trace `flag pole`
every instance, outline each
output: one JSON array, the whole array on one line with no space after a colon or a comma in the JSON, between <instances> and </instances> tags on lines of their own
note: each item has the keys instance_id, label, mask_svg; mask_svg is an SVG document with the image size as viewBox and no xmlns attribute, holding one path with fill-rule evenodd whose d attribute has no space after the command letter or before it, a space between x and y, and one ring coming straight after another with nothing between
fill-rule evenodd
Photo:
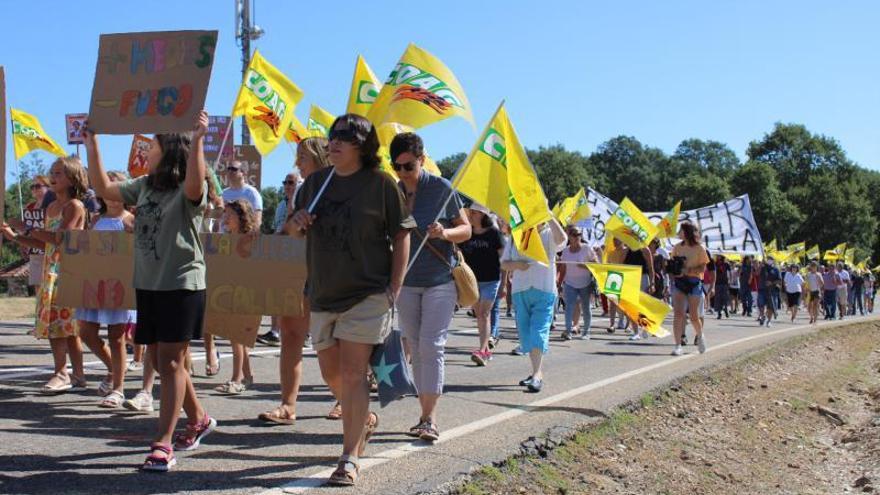
<instances>
[{"instance_id":1,"label":"flag pole","mask_svg":"<svg viewBox=\"0 0 880 495\"><path fill-rule=\"evenodd\" d=\"M432 224L438 222L443 213L454 195L456 194L457 190L455 186L456 180L470 157L481 143L477 142L470 156L465 157L464 161L458 166L450 182L452 186L451 191L440 209ZM420 244L413 255L410 259L407 267L403 275L405 277L413 265L415 261L423 249L428 239L427 235L423 236ZM495 112L487 123L483 133L479 136L485 135L498 113L506 101L502 100Z\"/></svg>"},{"instance_id":2,"label":"flag pole","mask_svg":"<svg viewBox=\"0 0 880 495\"><path fill-rule=\"evenodd\" d=\"M234 119L234 118L230 116L229 121L225 130L223 138L220 145L217 156L214 161L212 165L212 170L216 170L218 164L221 158L228 138L230 134ZM223 191L218 191L219 194Z\"/></svg>"},{"instance_id":3,"label":"flag pole","mask_svg":"<svg viewBox=\"0 0 880 495\"><path fill-rule=\"evenodd\" d=\"M23 176L22 176L20 168L20 164L18 160L16 160L16 167L18 178L18 182L17 186L18 190L18 196L20 211L20 220L24 221L23 214L23 202L22 189L21 184ZM5 190L3 193L5 194Z\"/></svg>"}]
</instances>

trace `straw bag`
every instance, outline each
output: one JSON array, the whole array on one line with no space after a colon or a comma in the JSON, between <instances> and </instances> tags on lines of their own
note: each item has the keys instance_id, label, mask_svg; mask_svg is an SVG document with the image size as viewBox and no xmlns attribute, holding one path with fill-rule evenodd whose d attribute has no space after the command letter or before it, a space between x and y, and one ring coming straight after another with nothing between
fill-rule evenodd
<instances>
[{"instance_id":1,"label":"straw bag","mask_svg":"<svg viewBox=\"0 0 880 495\"><path fill-rule=\"evenodd\" d=\"M477 280L471 268L467 265L461 252L453 242L453 249L458 261L457 265L453 267L449 262L436 248L426 241L425 246L451 269L457 292L457 304L461 307L470 307L479 300L479 289ZM423 240L425 238L417 228L415 231Z\"/></svg>"}]
</instances>

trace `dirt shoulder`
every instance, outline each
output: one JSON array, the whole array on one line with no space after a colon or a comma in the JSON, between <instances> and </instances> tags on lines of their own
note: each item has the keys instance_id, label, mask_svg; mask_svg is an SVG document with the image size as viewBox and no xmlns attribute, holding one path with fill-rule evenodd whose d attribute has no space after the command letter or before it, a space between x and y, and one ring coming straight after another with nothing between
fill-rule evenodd
<instances>
[{"instance_id":1,"label":"dirt shoulder","mask_svg":"<svg viewBox=\"0 0 880 495\"><path fill-rule=\"evenodd\" d=\"M484 468L451 488L451 493L471 494L518 493L611 493L640 494L711 493L816 494L880 491L880 323L870 322L824 330L812 335L791 339L721 367L693 374L665 389L644 396L637 403L610 413L607 419L564 440L539 439L524 443L524 454Z\"/></svg>"},{"instance_id":2,"label":"dirt shoulder","mask_svg":"<svg viewBox=\"0 0 880 495\"><path fill-rule=\"evenodd\" d=\"M0 320L7 321L34 318L35 314L35 298L31 297L10 297L0 296Z\"/></svg>"}]
</instances>

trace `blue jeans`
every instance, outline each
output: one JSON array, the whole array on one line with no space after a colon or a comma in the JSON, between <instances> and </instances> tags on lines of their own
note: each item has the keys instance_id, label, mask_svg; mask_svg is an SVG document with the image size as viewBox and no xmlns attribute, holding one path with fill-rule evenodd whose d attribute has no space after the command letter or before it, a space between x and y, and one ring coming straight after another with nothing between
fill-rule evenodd
<instances>
[{"instance_id":1,"label":"blue jeans","mask_svg":"<svg viewBox=\"0 0 880 495\"><path fill-rule=\"evenodd\" d=\"M516 323L519 336L521 351L527 354L533 349L540 349L542 353L546 354L549 348L549 337L550 327L553 320L556 297L554 293L541 291L533 288L512 294L512 298L514 303Z\"/></svg>"},{"instance_id":2,"label":"blue jeans","mask_svg":"<svg viewBox=\"0 0 880 495\"><path fill-rule=\"evenodd\" d=\"M744 312L745 314L749 314L752 312L753 304L753 300L751 290L749 286L745 286L741 285L739 293L740 300L742 301Z\"/></svg>"},{"instance_id":3,"label":"blue jeans","mask_svg":"<svg viewBox=\"0 0 880 495\"><path fill-rule=\"evenodd\" d=\"M578 297L581 299L581 311L584 322L583 332L588 333L591 325L591 307L590 303L591 297L590 286L578 289L573 287L566 283L563 283L563 298L565 302L565 319L566 331L570 333L575 322L573 322L573 316Z\"/></svg>"},{"instance_id":4,"label":"blue jeans","mask_svg":"<svg viewBox=\"0 0 880 495\"><path fill-rule=\"evenodd\" d=\"M826 290L823 292L824 298L824 304L826 311L826 317L831 318L835 317L837 301L837 290Z\"/></svg>"},{"instance_id":5,"label":"blue jeans","mask_svg":"<svg viewBox=\"0 0 880 495\"><path fill-rule=\"evenodd\" d=\"M490 315L490 320L491 336L494 338L498 338L500 331L499 323L500 313L500 298L496 297L493 304Z\"/></svg>"}]
</instances>

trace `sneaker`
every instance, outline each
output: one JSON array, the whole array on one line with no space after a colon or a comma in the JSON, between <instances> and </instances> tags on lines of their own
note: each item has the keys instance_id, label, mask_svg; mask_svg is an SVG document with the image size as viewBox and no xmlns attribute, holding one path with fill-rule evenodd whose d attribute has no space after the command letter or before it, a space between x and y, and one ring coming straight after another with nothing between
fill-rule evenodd
<instances>
[{"instance_id":1,"label":"sneaker","mask_svg":"<svg viewBox=\"0 0 880 495\"><path fill-rule=\"evenodd\" d=\"M471 360L478 366L482 367L488 365L488 361L484 354L481 350L475 350L471 355Z\"/></svg>"},{"instance_id":2,"label":"sneaker","mask_svg":"<svg viewBox=\"0 0 880 495\"><path fill-rule=\"evenodd\" d=\"M769 318L766 322L766 326L767 328L771 327L772 324L770 319Z\"/></svg>"},{"instance_id":3,"label":"sneaker","mask_svg":"<svg viewBox=\"0 0 880 495\"><path fill-rule=\"evenodd\" d=\"M143 362L132 361L128 364L127 369L127 371L139 371L143 370L144 366Z\"/></svg>"},{"instance_id":4,"label":"sneaker","mask_svg":"<svg viewBox=\"0 0 880 495\"><path fill-rule=\"evenodd\" d=\"M543 387L543 380L541 379L532 379L530 383L527 385L527 389L531 392L533 393L537 393L541 391Z\"/></svg>"},{"instance_id":5,"label":"sneaker","mask_svg":"<svg viewBox=\"0 0 880 495\"><path fill-rule=\"evenodd\" d=\"M577 337L581 340L590 340L590 335L589 331L585 331L587 330L584 331Z\"/></svg>"},{"instance_id":6,"label":"sneaker","mask_svg":"<svg viewBox=\"0 0 880 495\"><path fill-rule=\"evenodd\" d=\"M127 400L123 403L123 407L129 410L140 412L152 412L154 411L152 394L142 389L134 398Z\"/></svg>"},{"instance_id":7,"label":"sneaker","mask_svg":"<svg viewBox=\"0 0 880 495\"><path fill-rule=\"evenodd\" d=\"M763 316L759 316L757 320L759 324L759 326L763 326L765 322L765 318Z\"/></svg>"},{"instance_id":8,"label":"sneaker","mask_svg":"<svg viewBox=\"0 0 880 495\"><path fill-rule=\"evenodd\" d=\"M262 344L275 347L280 346L280 337L271 330L261 335L257 336L256 341Z\"/></svg>"},{"instance_id":9,"label":"sneaker","mask_svg":"<svg viewBox=\"0 0 880 495\"><path fill-rule=\"evenodd\" d=\"M682 346L686 346L688 341L686 333L683 333L681 343L680 345Z\"/></svg>"},{"instance_id":10,"label":"sneaker","mask_svg":"<svg viewBox=\"0 0 880 495\"><path fill-rule=\"evenodd\" d=\"M311 349L313 348L313 344L312 340L311 335L307 335L307 336L304 342L303 347L305 349Z\"/></svg>"},{"instance_id":11,"label":"sneaker","mask_svg":"<svg viewBox=\"0 0 880 495\"><path fill-rule=\"evenodd\" d=\"M488 346L490 350L494 350L497 346L501 338L497 337L490 337L488 344Z\"/></svg>"},{"instance_id":12,"label":"sneaker","mask_svg":"<svg viewBox=\"0 0 880 495\"><path fill-rule=\"evenodd\" d=\"M521 386L527 386L532 383L533 379L533 377L532 376L528 376L527 378L520 381L519 384Z\"/></svg>"},{"instance_id":13,"label":"sneaker","mask_svg":"<svg viewBox=\"0 0 880 495\"><path fill-rule=\"evenodd\" d=\"M640 332L637 332L632 335L629 338L630 341L637 341L642 340L643 337L642 336Z\"/></svg>"},{"instance_id":14,"label":"sneaker","mask_svg":"<svg viewBox=\"0 0 880 495\"><path fill-rule=\"evenodd\" d=\"M572 338L571 333L567 331L563 331L561 335L562 340L567 341L571 340Z\"/></svg>"},{"instance_id":15,"label":"sneaker","mask_svg":"<svg viewBox=\"0 0 880 495\"><path fill-rule=\"evenodd\" d=\"M524 354L521 349L521 347L522 346L518 345L513 349L511 350L511 354L517 356L523 356Z\"/></svg>"},{"instance_id":16,"label":"sneaker","mask_svg":"<svg viewBox=\"0 0 880 495\"><path fill-rule=\"evenodd\" d=\"M672 353L673 356L682 356L683 354L683 349L682 345L676 345Z\"/></svg>"},{"instance_id":17,"label":"sneaker","mask_svg":"<svg viewBox=\"0 0 880 495\"><path fill-rule=\"evenodd\" d=\"M706 352L706 348L705 339L703 335L701 335L697 337L697 344L698 350L701 354Z\"/></svg>"}]
</instances>

